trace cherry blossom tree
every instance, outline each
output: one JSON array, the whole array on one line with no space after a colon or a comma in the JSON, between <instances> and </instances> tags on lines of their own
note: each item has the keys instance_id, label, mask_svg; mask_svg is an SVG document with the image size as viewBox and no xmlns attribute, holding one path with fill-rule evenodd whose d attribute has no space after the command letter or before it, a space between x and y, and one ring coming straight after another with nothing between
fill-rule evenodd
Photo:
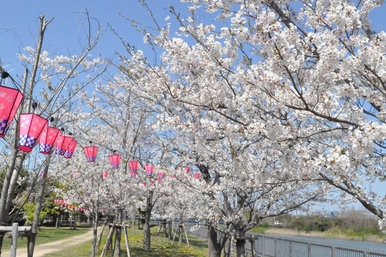
<instances>
[{"instance_id":1,"label":"cherry blossom tree","mask_svg":"<svg viewBox=\"0 0 386 257\"><path fill-rule=\"evenodd\" d=\"M159 103L164 112L159 117L159 127L173 128L185 136L194 135L197 145L190 147L192 155L190 162L208 168L211 180L230 187L223 197L231 203L249 201L248 186L242 187L251 179L251 175L260 172L257 182L251 186L275 202L287 202L288 198L300 200L296 195L296 189L327 193L328 186L322 185L321 179L357 200L380 219L381 227L384 221L385 199L365 185L384 180L383 164L384 160L383 152L385 135L383 116L383 87L385 76L385 33L372 31L369 13L381 3L371 1L345 2L302 1L303 3L270 1L188 1L191 16L184 18L172 7L171 11L180 27L176 35L172 35L170 20L164 27L158 27L158 34L143 30L144 40L162 51L161 64L148 63L145 52L130 49L127 58L123 58L123 71L138 84L137 91L145 99ZM268 208L262 216L267 215L271 206L279 213L283 205L274 206L266 200ZM215 23L202 16L203 9L217 19ZM315 188L305 187L304 182L313 182ZM237 228L237 219L228 222ZM281 195L282 199L274 199L271 195ZM277 174L270 179L267 175ZM277 186L269 188L272 183ZM267 174L261 174L266 169Z\"/></svg>"}]
</instances>

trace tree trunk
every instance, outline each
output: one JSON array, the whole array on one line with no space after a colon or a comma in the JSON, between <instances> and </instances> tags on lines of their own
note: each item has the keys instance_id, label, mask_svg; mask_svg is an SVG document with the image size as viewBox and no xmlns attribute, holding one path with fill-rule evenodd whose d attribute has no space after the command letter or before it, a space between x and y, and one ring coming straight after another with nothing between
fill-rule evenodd
<instances>
[{"instance_id":1,"label":"tree trunk","mask_svg":"<svg viewBox=\"0 0 386 257\"><path fill-rule=\"evenodd\" d=\"M92 246L92 250L91 257L95 257L96 256L97 240L97 236L98 220L98 213L96 210L95 215L93 230L93 235ZM98 209L98 208L99 207L95 208Z\"/></svg>"},{"instance_id":2,"label":"tree trunk","mask_svg":"<svg viewBox=\"0 0 386 257\"><path fill-rule=\"evenodd\" d=\"M182 242L182 224L178 224L178 228L179 240L179 244L183 243Z\"/></svg>"},{"instance_id":3,"label":"tree trunk","mask_svg":"<svg viewBox=\"0 0 386 257\"><path fill-rule=\"evenodd\" d=\"M172 236L172 221L168 221L168 236L171 240Z\"/></svg>"},{"instance_id":4,"label":"tree trunk","mask_svg":"<svg viewBox=\"0 0 386 257\"><path fill-rule=\"evenodd\" d=\"M120 257L121 251L121 247L120 243L121 241L122 227L122 223L123 209L118 208L118 224L116 228L116 232L114 248L114 252L113 257Z\"/></svg>"},{"instance_id":5,"label":"tree trunk","mask_svg":"<svg viewBox=\"0 0 386 257\"><path fill-rule=\"evenodd\" d=\"M4 233L1 233L0 236L0 255L1 257L2 249L3 241L4 237Z\"/></svg>"},{"instance_id":6,"label":"tree trunk","mask_svg":"<svg viewBox=\"0 0 386 257\"><path fill-rule=\"evenodd\" d=\"M149 250L150 250L151 246L151 241L150 224L150 220L152 208L152 199L153 193L152 190L149 194L149 195L147 198L147 203L145 213L144 221L143 225L143 229L144 237L143 236L144 249Z\"/></svg>"},{"instance_id":7,"label":"tree trunk","mask_svg":"<svg viewBox=\"0 0 386 257\"><path fill-rule=\"evenodd\" d=\"M165 218L162 222L162 226L161 224L163 232L165 237L168 237L167 228L166 229L167 221Z\"/></svg>"},{"instance_id":8,"label":"tree trunk","mask_svg":"<svg viewBox=\"0 0 386 257\"><path fill-rule=\"evenodd\" d=\"M208 229L208 256L211 257L220 257L222 248L219 242L218 241L218 237L217 232L214 228L210 226Z\"/></svg>"},{"instance_id":9,"label":"tree trunk","mask_svg":"<svg viewBox=\"0 0 386 257\"><path fill-rule=\"evenodd\" d=\"M121 225L117 225L116 230L115 242L114 247L114 252L113 257L120 257L121 251L120 243L121 239L122 226Z\"/></svg>"},{"instance_id":10,"label":"tree trunk","mask_svg":"<svg viewBox=\"0 0 386 257\"><path fill-rule=\"evenodd\" d=\"M246 256L245 249L245 243L246 241L244 236L240 237L236 237L236 247L237 257L244 257Z\"/></svg>"}]
</instances>

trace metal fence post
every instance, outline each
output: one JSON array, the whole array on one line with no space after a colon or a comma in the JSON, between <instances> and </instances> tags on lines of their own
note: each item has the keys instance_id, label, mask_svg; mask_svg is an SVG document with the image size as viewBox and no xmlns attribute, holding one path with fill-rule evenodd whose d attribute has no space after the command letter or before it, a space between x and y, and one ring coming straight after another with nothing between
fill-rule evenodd
<instances>
[{"instance_id":1,"label":"metal fence post","mask_svg":"<svg viewBox=\"0 0 386 257\"><path fill-rule=\"evenodd\" d=\"M265 236L262 236L262 257L266 256L265 255Z\"/></svg>"},{"instance_id":2,"label":"metal fence post","mask_svg":"<svg viewBox=\"0 0 386 257\"><path fill-rule=\"evenodd\" d=\"M275 257L277 257L277 239L275 236L274 243L274 253Z\"/></svg>"}]
</instances>

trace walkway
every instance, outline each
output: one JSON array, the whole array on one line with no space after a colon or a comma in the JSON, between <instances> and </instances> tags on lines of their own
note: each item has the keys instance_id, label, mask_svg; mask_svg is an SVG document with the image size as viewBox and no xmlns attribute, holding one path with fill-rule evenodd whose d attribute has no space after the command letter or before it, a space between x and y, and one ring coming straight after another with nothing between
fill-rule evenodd
<instances>
[{"instance_id":1,"label":"walkway","mask_svg":"<svg viewBox=\"0 0 386 257\"><path fill-rule=\"evenodd\" d=\"M35 246L34 255L34 257L42 257L46 254L47 254L63 250L75 245L81 244L88 241L91 241L93 236L93 231L91 228L87 233L80 235L53 242L43 244ZM27 249L17 249L17 257L26 257L27 255ZM1 257L9 257L10 255L9 251L8 251L1 254Z\"/></svg>"}]
</instances>

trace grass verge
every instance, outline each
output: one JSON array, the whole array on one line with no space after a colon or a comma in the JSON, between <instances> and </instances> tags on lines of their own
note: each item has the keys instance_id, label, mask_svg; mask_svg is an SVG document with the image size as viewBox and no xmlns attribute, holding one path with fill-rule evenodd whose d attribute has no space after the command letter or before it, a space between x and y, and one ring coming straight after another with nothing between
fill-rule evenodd
<instances>
[{"instance_id":1,"label":"grass verge","mask_svg":"<svg viewBox=\"0 0 386 257\"><path fill-rule=\"evenodd\" d=\"M130 246L130 252L131 256L139 257L143 256L150 257L170 257L168 256L177 257L203 257L208 255L207 241L190 236L188 236L190 245L188 247L184 239L182 244L178 244L178 238L174 243L171 239L164 237L161 233L157 233L158 227L153 227L151 231L151 250L147 251L143 249L143 241L142 243L143 234L143 230L132 230L132 228L128 229L129 242ZM66 257L70 256L85 257L89 257L91 254L91 242L87 242L63 251L45 255L45 257ZM121 253L120 257L127 257L127 255L124 240L124 236L122 233L121 249ZM105 228L100 249L96 256L100 256L103 247L108 233ZM112 256L112 251L109 251L106 256Z\"/></svg>"}]
</instances>

